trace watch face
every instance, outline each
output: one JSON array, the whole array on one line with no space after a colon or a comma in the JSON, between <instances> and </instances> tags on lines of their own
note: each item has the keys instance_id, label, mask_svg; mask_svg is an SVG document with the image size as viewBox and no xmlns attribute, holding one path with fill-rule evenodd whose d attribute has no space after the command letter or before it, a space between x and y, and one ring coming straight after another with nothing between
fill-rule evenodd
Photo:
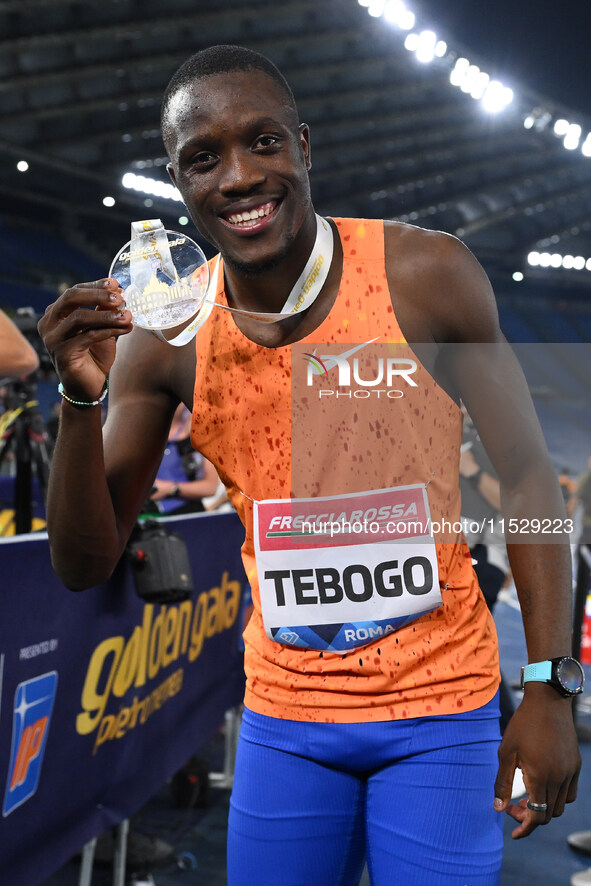
<instances>
[{"instance_id":1,"label":"watch face","mask_svg":"<svg viewBox=\"0 0 591 886\"><path fill-rule=\"evenodd\" d=\"M565 689L574 693L578 691L582 688L584 681L584 673L579 662L572 658L566 657L561 660L557 666L556 676Z\"/></svg>"}]
</instances>

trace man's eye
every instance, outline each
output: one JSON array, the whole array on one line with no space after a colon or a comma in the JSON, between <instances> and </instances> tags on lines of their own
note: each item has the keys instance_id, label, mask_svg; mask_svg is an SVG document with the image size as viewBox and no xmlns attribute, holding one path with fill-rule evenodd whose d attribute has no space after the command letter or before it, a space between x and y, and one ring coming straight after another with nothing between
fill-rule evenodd
<instances>
[{"instance_id":1,"label":"man's eye","mask_svg":"<svg viewBox=\"0 0 591 886\"><path fill-rule=\"evenodd\" d=\"M273 147L279 144L279 140L276 136L268 135L264 135L259 137L256 141L255 145L264 148Z\"/></svg>"},{"instance_id":2,"label":"man's eye","mask_svg":"<svg viewBox=\"0 0 591 886\"><path fill-rule=\"evenodd\" d=\"M193 157L193 163L198 166L207 165L214 163L216 158L214 154L208 151L202 151Z\"/></svg>"}]
</instances>

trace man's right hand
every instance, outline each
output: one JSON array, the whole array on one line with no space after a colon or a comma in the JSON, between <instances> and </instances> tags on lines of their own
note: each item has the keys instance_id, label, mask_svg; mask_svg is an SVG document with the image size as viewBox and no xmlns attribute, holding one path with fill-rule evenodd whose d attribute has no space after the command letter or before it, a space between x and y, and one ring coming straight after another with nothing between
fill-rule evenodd
<instances>
[{"instance_id":1,"label":"man's right hand","mask_svg":"<svg viewBox=\"0 0 591 886\"><path fill-rule=\"evenodd\" d=\"M95 401L100 395L115 358L117 337L130 333L133 327L131 313L124 309L125 304L122 291L114 277L93 282L79 284L67 290L52 304L48 306L38 325L38 330L66 392L71 397L86 401Z\"/></svg>"}]
</instances>

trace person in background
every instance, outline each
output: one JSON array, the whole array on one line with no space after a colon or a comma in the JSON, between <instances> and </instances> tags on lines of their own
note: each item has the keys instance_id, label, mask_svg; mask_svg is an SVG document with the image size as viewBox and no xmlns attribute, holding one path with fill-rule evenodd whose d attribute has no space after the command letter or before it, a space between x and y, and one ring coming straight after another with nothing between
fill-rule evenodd
<instances>
[{"instance_id":1,"label":"person in background","mask_svg":"<svg viewBox=\"0 0 591 886\"><path fill-rule=\"evenodd\" d=\"M0 309L0 377L10 377L24 379L39 367L39 359L34 349L6 314Z\"/></svg>"},{"instance_id":2,"label":"person in background","mask_svg":"<svg viewBox=\"0 0 591 886\"><path fill-rule=\"evenodd\" d=\"M214 495L218 488L218 476L214 466L191 446L190 438L191 422L191 413L183 404L179 404L174 414L168 440L147 508L148 512L153 509L162 514L183 514L205 511L202 498Z\"/></svg>"}]
</instances>

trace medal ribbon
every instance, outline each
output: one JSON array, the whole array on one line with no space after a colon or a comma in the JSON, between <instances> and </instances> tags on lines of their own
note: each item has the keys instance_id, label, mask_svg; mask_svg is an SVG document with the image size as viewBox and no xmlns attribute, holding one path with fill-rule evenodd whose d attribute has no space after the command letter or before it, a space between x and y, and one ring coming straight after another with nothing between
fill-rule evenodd
<instances>
[{"instance_id":1,"label":"medal ribbon","mask_svg":"<svg viewBox=\"0 0 591 886\"><path fill-rule=\"evenodd\" d=\"M221 256L218 255L205 297L192 321L174 338L166 339L160 330L150 329L152 333L162 340L177 347L187 344L194 336L209 316L214 306L238 314L267 323L279 322L287 317L298 313L310 307L315 301L325 282L331 264L334 246L334 239L331 225L324 219L316 214L317 230L314 246L303 270L291 291L281 311L275 313L250 311L221 304L216 301ZM143 242L151 242L154 237L167 274L171 263L173 271L171 275L174 279L174 269L166 233L160 220L148 220L132 223L132 235L131 252L136 253L134 241L141 237ZM131 266L132 284L140 290L149 280L149 273L142 284L147 269L139 256Z\"/></svg>"}]
</instances>

